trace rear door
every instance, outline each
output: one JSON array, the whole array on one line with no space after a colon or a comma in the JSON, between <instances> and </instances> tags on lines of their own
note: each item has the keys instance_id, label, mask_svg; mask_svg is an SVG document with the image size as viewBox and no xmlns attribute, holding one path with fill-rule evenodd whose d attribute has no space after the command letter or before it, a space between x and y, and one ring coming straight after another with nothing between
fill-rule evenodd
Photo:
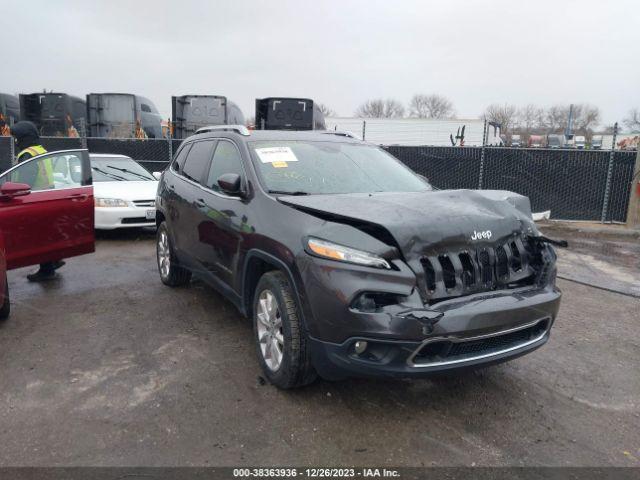
<instances>
[{"instance_id":1,"label":"rear door","mask_svg":"<svg viewBox=\"0 0 640 480\"><path fill-rule=\"evenodd\" d=\"M200 214L199 210L204 208L202 184L205 172L208 168L215 146L215 140L202 140L192 142L181 170L172 183L174 203L171 207L173 211L171 229L174 235L174 245L178 249L180 258L190 264L192 268L200 268L197 260L200 256L198 252L199 248L198 233Z\"/></svg>"},{"instance_id":2,"label":"rear door","mask_svg":"<svg viewBox=\"0 0 640 480\"><path fill-rule=\"evenodd\" d=\"M7 182L25 183L31 186L31 192L23 196L8 198L0 197L0 229L4 236L8 270L94 252L94 204L89 155L86 150L69 150L48 153L25 161L6 172L0 179L0 186ZM67 168L60 168L63 163Z\"/></svg>"}]
</instances>

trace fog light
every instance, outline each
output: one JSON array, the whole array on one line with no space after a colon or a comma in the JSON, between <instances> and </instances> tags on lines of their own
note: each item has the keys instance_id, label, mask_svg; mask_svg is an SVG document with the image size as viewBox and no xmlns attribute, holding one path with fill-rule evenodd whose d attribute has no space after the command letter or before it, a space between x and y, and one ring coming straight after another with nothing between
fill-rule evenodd
<instances>
[{"instance_id":1,"label":"fog light","mask_svg":"<svg viewBox=\"0 0 640 480\"><path fill-rule=\"evenodd\" d=\"M366 351L368 344L366 341L357 341L354 346L355 353L359 355L360 355Z\"/></svg>"}]
</instances>

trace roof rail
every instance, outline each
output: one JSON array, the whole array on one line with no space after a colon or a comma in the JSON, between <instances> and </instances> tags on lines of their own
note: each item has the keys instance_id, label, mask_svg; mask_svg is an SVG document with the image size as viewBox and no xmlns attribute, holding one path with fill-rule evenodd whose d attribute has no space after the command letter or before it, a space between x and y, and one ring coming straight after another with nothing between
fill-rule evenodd
<instances>
[{"instance_id":1,"label":"roof rail","mask_svg":"<svg viewBox=\"0 0 640 480\"><path fill-rule=\"evenodd\" d=\"M206 133L216 131L233 131L241 135L245 136L249 136L250 132L246 126L242 125L210 125L212 126L207 126L199 128L195 133L196 134Z\"/></svg>"},{"instance_id":2,"label":"roof rail","mask_svg":"<svg viewBox=\"0 0 640 480\"><path fill-rule=\"evenodd\" d=\"M347 137L350 138L359 139L356 135L350 132L346 131L327 130L322 133Z\"/></svg>"}]
</instances>

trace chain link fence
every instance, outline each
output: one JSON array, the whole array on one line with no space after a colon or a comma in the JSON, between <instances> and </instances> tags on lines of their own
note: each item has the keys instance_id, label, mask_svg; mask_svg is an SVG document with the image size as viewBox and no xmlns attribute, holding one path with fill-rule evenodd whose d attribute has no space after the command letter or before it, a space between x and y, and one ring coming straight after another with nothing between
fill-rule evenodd
<instances>
[{"instance_id":1,"label":"chain link fence","mask_svg":"<svg viewBox=\"0 0 640 480\"><path fill-rule=\"evenodd\" d=\"M442 189L493 189L513 191L530 197L533 210L537 212L550 210L552 219L612 222L625 222L636 155L636 151L520 148L478 146L474 147L430 146L386 146L387 150L416 172L426 177L436 187ZM42 145L49 151L86 148L92 153L126 154L140 163L151 172L163 170L169 163L182 140L154 139L131 139L42 137ZM10 167L16 154L11 137L0 137L0 172Z\"/></svg>"},{"instance_id":2,"label":"chain link fence","mask_svg":"<svg viewBox=\"0 0 640 480\"><path fill-rule=\"evenodd\" d=\"M482 155L483 147L428 147L395 146L385 148L417 173L426 176L434 186L441 189L477 188L513 191L529 197L534 211L538 212L550 210L553 219L624 222L626 218L636 152L617 151L613 152L589 150L526 149L497 147L485 147ZM608 187L610 192L605 199Z\"/></svg>"}]
</instances>

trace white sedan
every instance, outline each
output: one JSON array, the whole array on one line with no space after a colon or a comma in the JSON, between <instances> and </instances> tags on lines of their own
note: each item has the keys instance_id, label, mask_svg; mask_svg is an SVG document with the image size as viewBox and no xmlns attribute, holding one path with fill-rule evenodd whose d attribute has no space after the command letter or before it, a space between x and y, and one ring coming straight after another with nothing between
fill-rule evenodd
<instances>
[{"instance_id":1,"label":"white sedan","mask_svg":"<svg viewBox=\"0 0 640 480\"><path fill-rule=\"evenodd\" d=\"M93 176L95 204L95 229L109 230L118 228L155 226L155 201L158 182L154 176L131 158L123 155L107 154L90 154Z\"/></svg>"}]
</instances>

